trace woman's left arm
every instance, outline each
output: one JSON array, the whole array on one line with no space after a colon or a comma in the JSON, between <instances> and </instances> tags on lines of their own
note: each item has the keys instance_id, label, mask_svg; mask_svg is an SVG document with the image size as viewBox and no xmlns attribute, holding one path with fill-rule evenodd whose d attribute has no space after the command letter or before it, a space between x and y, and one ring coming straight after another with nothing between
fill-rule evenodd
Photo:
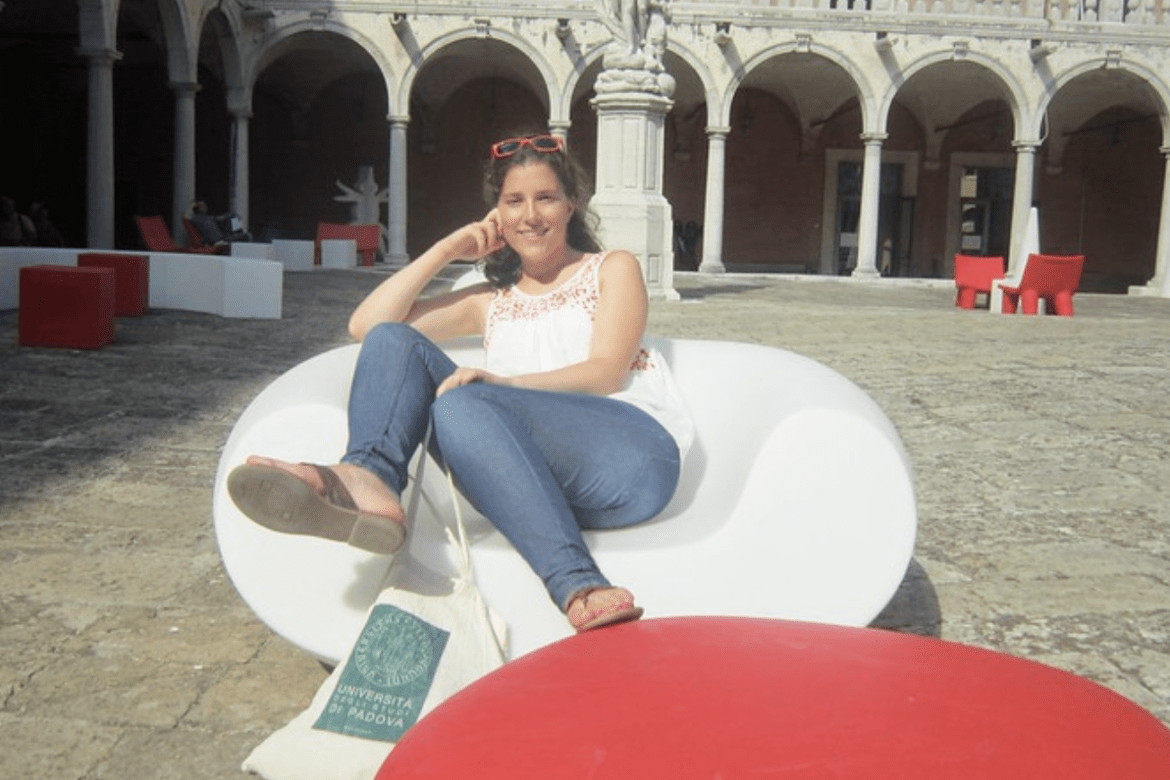
<instances>
[{"instance_id":1,"label":"woman's left arm","mask_svg":"<svg viewBox=\"0 0 1170 780\"><path fill-rule=\"evenodd\" d=\"M439 387L440 394L453 387L472 382L482 381L541 390L609 395L623 388L646 329L649 305L640 265L635 256L627 251L615 251L608 254L599 270L599 299L595 313L590 352L587 360L555 370L502 378L479 369L460 368Z\"/></svg>"}]
</instances>

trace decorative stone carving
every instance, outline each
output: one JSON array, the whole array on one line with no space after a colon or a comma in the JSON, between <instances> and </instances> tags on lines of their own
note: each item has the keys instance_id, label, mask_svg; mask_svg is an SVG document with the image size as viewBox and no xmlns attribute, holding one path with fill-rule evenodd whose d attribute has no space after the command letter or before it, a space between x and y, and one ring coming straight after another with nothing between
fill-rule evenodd
<instances>
[{"instance_id":1,"label":"decorative stone carving","mask_svg":"<svg viewBox=\"0 0 1170 780\"><path fill-rule=\"evenodd\" d=\"M674 93L675 81L665 70L662 60L666 49L667 26L670 20L669 7L670 0L596 0L599 16L614 36L603 57L604 69L595 83L597 93L644 92L669 97Z\"/></svg>"}]
</instances>

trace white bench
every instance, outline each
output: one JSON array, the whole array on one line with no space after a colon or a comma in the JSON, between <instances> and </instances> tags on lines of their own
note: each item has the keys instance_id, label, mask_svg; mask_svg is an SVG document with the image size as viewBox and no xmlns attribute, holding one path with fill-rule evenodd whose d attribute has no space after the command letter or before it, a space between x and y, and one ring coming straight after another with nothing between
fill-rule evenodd
<instances>
[{"instance_id":1,"label":"white bench","mask_svg":"<svg viewBox=\"0 0 1170 780\"><path fill-rule=\"evenodd\" d=\"M205 312L227 317L273 319L282 318L283 268L280 263L261 259L208 255L110 250L119 254L147 255L149 259L149 303L151 307ZM78 254L97 250L61 248L0 247L0 310L18 307L19 268L27 266L45 264L76 266Z\"/></svg>"},{"instance_id":2,"label":"white bench","mask_svg":"<svg viewBox=\"0 0 1170 780\"><path fill-rule=\"evenodd\" d=\"M690 340L659 340L697 424L697 437L675 498L660 517L632 528L586 533L586 539L606 576L632 590L649 616L688 615L759 616L866 626L883 609L901 582L913 553L917 516L911 468L896 430L874 401L858 387L824 365L784 350L738 343ZM291 369L262 391L238 419L222 452L214 489L214 524L225 568L244 601L278 634L326 663L337 664L359 633L367 610L383 585L389 559L332 542L271 532L247 520L233 504L224 487L228 472L253 452L298 461L333 463L344 453L346 435L346 403L358 345L328 351ZM482 517L467 508L474 567L488 602L509 622L512 658L570 634L569 624L545 594L543 586L511 546ZM412 522L406 566L407 580L424 592L435 588L434 572L453 573L449 552L432 517L452 515L445 479L432 463L424 479L423 511ZM462 344L447 349L459 364L480 364L483 350Z\"/></svg>"},{"instance_id":3,"label":"white bench","mask_svg":"<svg viewBox=\"0 0 1170 780\"><path fill-rule=\"evenodd\" d=\"M151 252L150 256L150 306L214 313L225 317L279 319L282 313L283 267L280 263L267 260L238 257Z\"/></svg>"}]
</instances>

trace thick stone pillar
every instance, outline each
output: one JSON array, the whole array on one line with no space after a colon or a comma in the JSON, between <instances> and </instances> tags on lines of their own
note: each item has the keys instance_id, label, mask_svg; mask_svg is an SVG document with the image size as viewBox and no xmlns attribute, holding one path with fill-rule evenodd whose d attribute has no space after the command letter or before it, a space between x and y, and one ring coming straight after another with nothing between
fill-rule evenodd
<instances>
[{"instance_id":1,"label":"thick stone pillar","mask_svg":"<svg viewBox=\"0 0 1170 780\"><path fill-rule=\"evenodd\" d=\"M120 53L110 49L83 49L78 52L89 60L87 155L87 247L97 249L113 249L115 241L114 208L115 196L114 173L113 63L122 58Z\"/></svg>"},{"instance_id":2,"label":"thick stone pillar","mask_svg":"<svg viewBox=\"0 0 1170 780\"><path fill-rule=\"evenodd\" d=\"M1009 276L1022 266L1027 254L1025 247L1034 190L1035 167L1036 153L1040 143L1034 141L1013 141L1016 152L1016 170L1014 184L1009 252L1008 272Z\"/></svg>"},{"instance_id":3,"label":"thick stone pillar","mask_svg":"<svg viewBox=\"0 0 1170 780\"><path fill-rule=\"evenodd\" d=\"M250 230L250 212L249 208L250 188L249 168L250 164L249 132L251 113L245 110L233 110L231 164L231 200L229 211L239 217L244 230Z\"/></svg>"},{"instance_id":4,"label":"thick stone pillar","mask_svg":"<svg viewBox=\"0 0 1170 780\"><path fill-rule=\"evenodd\" d=\"M176 243L187 244L187 239L182 220L187 208L196 197L195 182L195 95L199 88L198 83L188 82L172 82L170 86L175 93L174 165L173 176L172 231Z\"/></svg>"},{"instance_id":5,"label":"thick stone pillar","mask_svg":"<svg viewBox=\"0 0 1170 780\"><path fill-rule=\"evenodd\" d=\"M862 277L878 276L877 261L877 247L882 151L883 142L887 136L883 133L863 133L862 138L865 148L862 176L862 185L858 233L858 248L857 263L851 276Z\"/></svg>"},{"instance_id":6,"label":"thick stone pillar","mask_svg":"<svg viewBox=\"0 0 1170 780\"><path fill-rule=\"evenodd\" d=\"M388 253L387 262L396 266L406 265L410 260L407 248L407 153L407 132L409 119L405 117L390 117L389 175L388 192Z\"/></svg>"},{"instance_id":7,"label":"thick stone pillar","mask_svg":"<svg viewBox=\"0 0 1170 780\"><path fill-rule=\"evenodd\" d=\"M711 273L722 273L726 271L722 258L722 252L725 200L725 178L726 140L730 131L730 127L707 127L708 155L704 212L704 220L702 244L703 248L699 271Z\"/></svg>"},{"instance_id":8,"label":"thick stone pillar","mask_svg":"<svg viewBox=\"0 0 1170 780\"><path fill-rule=\"evenodd\" d=\"M1159 229L1156 249L1155 274L1145 285L1137 285L1129 287L1129 294L1147 296L1170 297L1170 146L1164 146L1160 150L1167 159L1164 171L1164 179L1162 199L1160 210Z\"/></svg>"},{"instance_id":9,"label":"thick stone pillar","mask_svg":"<svg viewBox=\"0 0 1170 780\"><path fill-rule=\"evenodd\" d=\"M671 208L662 193L664 142L663 130L665 116L673 104L669 97L649 92L606 92L597 94L592 103L598 116L596 192L591 204L601 221L599 238L606 247L631 251L640 258L650 298L675 299L679 297L673 286L673 229Z\"/></svg>"}]
</instances>

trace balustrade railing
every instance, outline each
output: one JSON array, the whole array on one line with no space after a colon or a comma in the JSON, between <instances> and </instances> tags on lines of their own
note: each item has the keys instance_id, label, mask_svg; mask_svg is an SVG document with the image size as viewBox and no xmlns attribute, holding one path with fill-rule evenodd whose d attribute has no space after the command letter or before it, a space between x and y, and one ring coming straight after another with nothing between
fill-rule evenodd
<instances>
[{"instance_id":1,"label":"balustrade railing","mask_svg":"<svg viewBox=\"0 0 1170 780\"><path fill-rule=\"evenodd\" d=\"M1170 25L1170 0L702 0L698 2L675 0L671 4L676 21L687 22L719 19L745 25L782 23L787 13L799 18L809 13L839 13L879 21L879 17L892 15L904 19L945 21L946 17L955 17L958 25L965 19L978 18L982 23L1040 21L1075 29L1080 24L1096 28L1100 25L1123 25L1135 27L1161 27ZM525 0L339 0L235 0L254 10L334 10L375 11L385 7L387 13L421 14L470 13L492 18L499 16L523 16L584 18L595 14L595 0L545 0L537 5Z\"/></svg>"},{"instance_id":2,"label":"balustrade railing","mask_svg":"<svg viewBox=\"0 0 1170 780\"><path fill-rule=\"evenodd\" d=\"M751 11L754 18L767 9L779 11L823 11L853 13L861 15L906 14L939 17L981 17L989 21L997 19L1008 21L1032 19L1064 23L1118 23L1130 25L1170 25L1170 14L1165 12L1170 0L709 0L695 4L677 0L673 5L680 14L692 11L705 15L716 13L718 7Z\"/></svg>"}]
</instances>

